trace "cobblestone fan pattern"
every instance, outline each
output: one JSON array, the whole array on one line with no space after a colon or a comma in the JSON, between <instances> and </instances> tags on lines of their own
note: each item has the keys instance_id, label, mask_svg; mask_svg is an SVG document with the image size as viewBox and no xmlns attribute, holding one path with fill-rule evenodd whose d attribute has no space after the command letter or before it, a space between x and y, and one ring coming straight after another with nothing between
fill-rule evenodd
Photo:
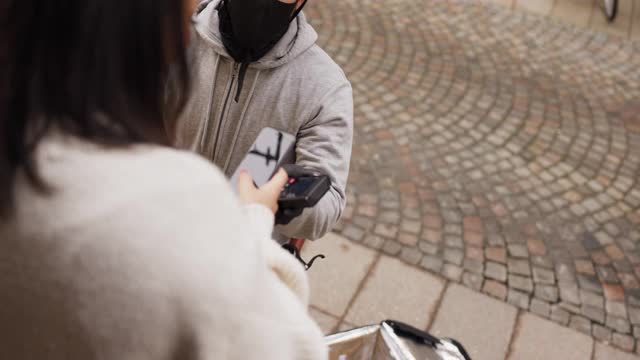
<instances>
[{"instance_id":1,"label":"cobblestone fan pattern","mask_svg":"<svg viewBox=\"0 0 640 360\"><path fill-rule=\"evenodd\" d=\"M356 131L347 208L337 231L349 239L390 254L549 319L584 332L632 352L640 333L640 44L565 25L531 14L513 12L498 6L470 1L383 0L310 0L307 15L320 34L320 44L344 68L354 86Z\"/></svg>"}]
</instances>

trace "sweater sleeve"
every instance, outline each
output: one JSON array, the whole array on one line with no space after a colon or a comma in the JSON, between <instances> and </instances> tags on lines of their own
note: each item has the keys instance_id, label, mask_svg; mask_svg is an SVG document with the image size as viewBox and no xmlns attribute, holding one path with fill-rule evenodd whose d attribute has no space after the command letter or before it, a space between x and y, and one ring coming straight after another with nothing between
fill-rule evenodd
<instances>
[{"instance_id":1,"label":"sweater sleeve","mask_svg":"<svg viewBox=\"0 0 640 360\"><path fill-rule=\"evenodd\" d=\"M330 231L340 218L346 203L346 188L352 148L353 128L353 101L351 84L345 78L343 82L330 91L322 98L311 116L311 120L305 124L298 134L296 148L296 164L314 169L329 176L331 180L331 188L315 207L307 209L287 225L277 227L277 232L290 238L302 238L312 240L318 239Z\"/></svg>"},{"instance_id":2,"label":"sweater sleeve","mask_svg":"<svg viewBox=\"0 0 640 360\"><path fill-rule=\"evenodd\" d=\"M250 225L249 228L256 233L256 237L264 241L264 252L268 266L278 277L298 298L306 307L308 305L309 295L309 288L307 278L303 268L299 262L290 254L282 249L280 245L270 237L273 227L274 217L270 210L263 206L254 204L243 205L244 212Z\"/></svg>"},{"instance_id":3,"label":"sweater sleeve","mask_svg":"<svg viewBox=\"0 0 640 360\"><path fill-rule=\"evenodd\" d=\"M274 217L269 210L259 205L237 206L241 209L239 223L232 220L234 209L229 209L226 224L217 224L218 229L232 226L236 229L238 246L245 249L235 257L232 251L225 255L238 261L227 262L232 266L225 271L225 281L232 280L228 285L230 290L224 291L228 308L220 308L220 288L207 290L202 295L194 294L190 295L192 311L190 317L198 329L199 343L203 343L198 360L223 359L262 359L321 360L327 358L327 350L321 330L310 316L307 309L309 290L306 274L296 259L282 249L270 237ZM213 340L210 335L219 332L221 319L229 319L220 338ZM212 270L210 280L216 282L221 281L221 273ZM240 289L232 297L228 297L233 289ZM227 347L227 354L219 349Z\"/></svg>"},{"instance_id":4,"label":"sweater sleeve","mask_svg":"<svg viewBox=\"0 0 640 360\"><path fill-rule=\"evenodd\" d=\"M322 333L307 311L308 286L304 271L294 258L280 249L271 238L273 216L268 209L257 205L241 206L234 197L226 179L221 175L213 177L200 173L182 177L200 179L197 184L181 184L181 188L148 194L117 213L120 218L131 219L132 223L122 227L122 233L135 239L148 239L140 242L143 247L137 251L127 250L127 256L133 267L117 278L126 279L126 284L137 282L144 285L136 286L147 295L130 304L131 310L125 318L139 313L141 308L156 308L150 319L159 318L177 329L171 331L158 327L151 329L135 328L141 336L172 348L176 354L161 358L181 360L244 359L279 360L322 360L327 358L327 350ZM154 219L144 222L152 227L134 227L135 219ZM167 290L148 292L150 284L156 284ZM139 228L140 234L130 232L132 228ZM114 249L119 255L123 250Z\"/></svg>"}]
</instances>

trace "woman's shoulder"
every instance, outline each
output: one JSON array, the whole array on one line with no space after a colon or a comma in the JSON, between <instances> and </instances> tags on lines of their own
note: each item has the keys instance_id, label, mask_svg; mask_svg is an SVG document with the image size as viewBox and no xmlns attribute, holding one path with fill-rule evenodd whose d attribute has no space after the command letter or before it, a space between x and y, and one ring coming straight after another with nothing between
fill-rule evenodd
<instances>
[{"instance_id":1,"label":"woman's shoulder","mask_svg":"<svg viewBox=\"0 0 640 360\"><path fill-rule=\"evenodd\" d=\"M144 144L121 146L104 146L69 137L48 139L41 144L38 153L38 160L45 182L49 179L64 186L69 186L81 182L111 184L113 189L117 189L117 184L128 188L137 187L148 189L167 187L189 187L195 184L223 184L227 187L227 180L219 169L205 159L193 153L157 145Z\"/></svg>"},{"instance_id":2,"label":"woman's shoulder","mask_svg":"<svg viewBox=\"0 0 640 360\"><path fill-rule=\"evenodd\" d=\"M107 147L73 139L46 140L39 145L37 159L39 173L42 179L54 192L45 197L30 186L20 186L25 196L32 200L45 201L47 205L56 207L68 214L72 213L83 218L94 213L114 213L114 209L125 207L135 209L142 213L148 212L152 207L171 208L187 202L208 211L237 206L232 189L223 173L208 161L195 154L156 145L132 145L121 147Z\"/></svg>"},{"instance_id":3,"label":"woman's shoulder","mask_svg":"<svg viewBox=\"0 0 640 360\"><path fill-rule=\"evenodd\" d=\"M129 149L123 149L115 155L126 160L132 171L145 180L151 180L151 176L155 181L169 185L175 184L214 183L228 185L228 181L222 172L214 165L206 159L197 154L188 151L153 145L140 145L133 146Z\"/></svg>"}]
</instances>

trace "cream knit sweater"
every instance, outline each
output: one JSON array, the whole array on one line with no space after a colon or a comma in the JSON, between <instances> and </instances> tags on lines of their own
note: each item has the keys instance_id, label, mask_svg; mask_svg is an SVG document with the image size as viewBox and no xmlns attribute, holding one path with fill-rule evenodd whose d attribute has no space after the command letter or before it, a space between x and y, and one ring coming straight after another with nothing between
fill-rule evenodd
<instances>
[{"instance_id":1,"label":"cream knit sweater","mask_svg":"<svg viewBox=\"0 0 640 360\"><path fill-rule=\"evenodd\" d=\"M307 313L308 286L304 271L294 258L279 248L269 237L272 231L273 215L264 206L240 206L222 174L203 160L190 154L153 146L137 146L124 149L106 149L74 139L51 135L37 150L40 173L53 190L49 196L34 191L20 175L16 185L16 205L11 218L0 220L0 359L23 360L85 360L296 359L325 359L327 355L321 332Z\"/></svg>"}]
</instances>

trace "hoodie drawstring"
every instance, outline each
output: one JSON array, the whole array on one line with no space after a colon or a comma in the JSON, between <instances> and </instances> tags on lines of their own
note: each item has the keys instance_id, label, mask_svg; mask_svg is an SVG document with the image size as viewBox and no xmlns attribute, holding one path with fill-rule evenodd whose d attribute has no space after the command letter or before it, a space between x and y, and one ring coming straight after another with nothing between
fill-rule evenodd
<instances>
[{"instance_id":1,"label":"hoodie drawstring","mask_svg":"<svg viewBox=\"0 0 640 360\"><path fill-rule=\"evenodd\" d=\"M251 62L244 60L246 61L242 62L240 68L238 76L237 92L234 100L237 104L239 101L239 99L242 89L245 76L250 63Z\"/></svg>"},{"instance_id":2,"label":"hoodie drawstring","mask_svg":"<svg viewBox=\"0 0 640 360\"><path fill-rule=\"evenodd\" d=\"M243 124L246 114L249 105L252 99L260 74L260 70L257 70L254 80L242 111L238 122L236 126L234 134L232 138L231 148L230 146L231 151L229 151L226 159L224 165L223 170L226 171L229 165L230 160L238 138L239 132Z\"/></svg>"}]
</instances>

